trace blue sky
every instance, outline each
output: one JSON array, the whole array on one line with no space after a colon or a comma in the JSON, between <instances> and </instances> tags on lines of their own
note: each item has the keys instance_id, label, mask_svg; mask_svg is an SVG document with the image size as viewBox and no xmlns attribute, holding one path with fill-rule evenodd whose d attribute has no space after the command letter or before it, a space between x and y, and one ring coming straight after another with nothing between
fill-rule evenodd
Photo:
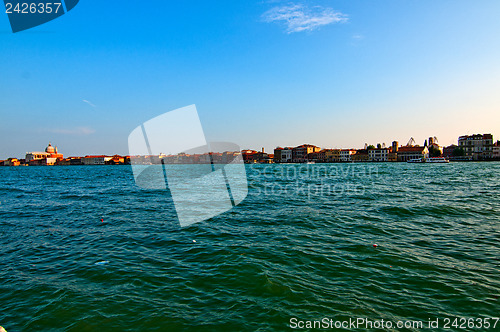
<instances>
[{"instance_id":1,"label":"blue sky","mask_svg":"<svg viewBox=\"0 0 500 332\"><path fill-rule=\"evenodd\" d=\"M62 17L36 28L12 34L6 14L0 14L0 160L11 156L22 157L26 151L42 150L50 140L64 155L107 154L127 154L127 135L141 123L162 113L196 103L208 141L232 141L242 147L271 150L275 147L312 143L326 148L345 147L361 148L365 143L374 144L397 140L404 144L413 136L421 144L428 136L437 136L441 144L456 143L458 135L489 132L500 140L500 2L493 0L474 2L462 0L294 1L110 1L82 0L77 7Z\"/></svg>"}]
</instances>

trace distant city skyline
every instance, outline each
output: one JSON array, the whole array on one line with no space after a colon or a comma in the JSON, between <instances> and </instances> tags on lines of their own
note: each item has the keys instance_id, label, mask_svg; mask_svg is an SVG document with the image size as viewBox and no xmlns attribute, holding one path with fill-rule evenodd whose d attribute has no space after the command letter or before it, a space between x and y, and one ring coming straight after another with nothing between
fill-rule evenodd
<instances>
[{"instance_id":1,"label":"distant city skyline","mask_svg":"<svg viewBox=\"0 0 500 332\"><path fill-rule=\"evenodd\" d=\"M193 1L174 2L154 1L148 3L124 2L117 6L110 3L82 2L72 11L58 19L26 31L12 34L6 14L0 15L0 69L0 158L21 157L27 152L41 150L51 141L65 156L96 154L128 154L127 137L131 130L150 118L187 105L196 104L208 141L225 141L237 143L241 149L265 149L270 152L277 146L295 146L308 143L327 148L362 148L365 144L390 143L395 140L404 145L412 136L421 145L429 136L437 136L441 145L457 144L459 135L491 133L497 141L500 137L500 42L499 1L489 0L474 3L464 0L420 1L416 2L383 0L375 2L318 0L304 1L252 1L219 1L215 7L212 3Z\"/></svg>"},{"instance_id":2,"label":"distant city skyline","mask_svg":"<svg viewBox=\"0 0 500 332\"><path fill-rule=\"evenodd\" d=\"M361 150L365 148L365 146L373 146L377 147L379 144L383 147L390 147L393 143L397 142L399 146L415 145L416 146L424 146L429 143L430 138L434 141L437 138L438 140L433 143L435 143L443 148L452 145L459 145L459 136L456 141L449 144L442 144L436 136L429 136L421 142L412 137L407 141L393 140L389 142L366 142L361 146L323 146L316 144L313 142L305 142L295 145L274 145L274 148L267 149L263 146L259 147L254 146L250 147L240 147L240 151L252 150L260 152L263 148L266 153L272 154L276 148L291 148L305 144L308 145L312 145L322 149L338 149L347 150L351 149L356 150ZM124 153L111 152L109 153L97 153L87 152L80 154L64 154L66 158L73 157L115 156L128 156L130 155L128 151ZM0 158L0 160L5 160L9 158L16 158L20 159L24 158L24 154L14 155L8 157ZM47 152L46 148L40 149L26 152L26 154ZM56 154L58 151L58 145L52 145L52 142L48 142L48 148L54 147ZM500 137L496 137L492 134L493 138L492 142L495 144L500 141ZM474 133L481 136L485 134L490 135L490 133ZM216 151L220 153L224 151ZM167 153L166 155L171 155Z\"/></svg>"}]
</instances>

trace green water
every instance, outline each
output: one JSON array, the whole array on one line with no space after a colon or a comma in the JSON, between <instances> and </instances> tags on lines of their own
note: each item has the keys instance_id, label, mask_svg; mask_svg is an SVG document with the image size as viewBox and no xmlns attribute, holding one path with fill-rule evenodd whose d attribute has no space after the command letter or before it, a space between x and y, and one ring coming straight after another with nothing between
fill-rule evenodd
<instances>
[{"instance_id":1,"label":"green water","mask_svg":"<svg viewBox=\"0 0 500 332\"><path fill-rule=\"evenodd\" d=\"M499 317L500 313L500 199L500 163L452 163L447 165L391 164L267 165L248 166L249 194L242 203L224 214L186 228L178 228L171 199L165 191L142 190L135 186L129 166L0 168L0 324L8 331L265 331L291 330L291 320L302 321L328 319L339 322L360 318L372 320L423 322L425 331L429 320L440 319L438 329L444 330L445 319ZM500 323L488 330L500 330Z\"/></svg>"}]
</instances>

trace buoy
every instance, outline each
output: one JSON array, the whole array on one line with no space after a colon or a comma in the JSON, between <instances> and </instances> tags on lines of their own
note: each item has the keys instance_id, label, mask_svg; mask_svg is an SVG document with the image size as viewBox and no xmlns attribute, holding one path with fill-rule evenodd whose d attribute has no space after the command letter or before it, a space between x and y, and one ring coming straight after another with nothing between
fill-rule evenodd
<instances>
[{"instance_id":1,"label":"buoy","mask_svg":"<svg viewBox=\"0 0 500 332\"><path fill-rule=\"evenodd\" d=\"M103 222L103 218L101 218L101 222Z\"/></svg>"},{"instance_id":2,"label":"buoy","mask_svg":"<svg viewBox=\"0 0 500 332\"><path fill-rule=\"evenodd\" d=\"M373 247L376 248L378 247L378 244L373 244Z\"/></svg>"}]
</instances>

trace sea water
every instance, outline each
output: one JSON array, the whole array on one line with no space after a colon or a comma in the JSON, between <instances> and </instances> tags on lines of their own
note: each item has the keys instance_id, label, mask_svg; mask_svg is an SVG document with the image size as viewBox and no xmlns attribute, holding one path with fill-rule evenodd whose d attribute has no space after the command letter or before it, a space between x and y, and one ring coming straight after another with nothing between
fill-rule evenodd
<instances>
[{"instance_id":1,"label":"sea water","mask_svg":"<svg viewBox=\"0 0 500 332\"><path fill-rule=\"evenodd\" d=\"M500 309L500 162L481 163L470 162L431 165L398 163L288 165L247 165L248 195L242 203L220 215L184 228L179 227L169 191L141 189L135 185L130 166L0 167L0 324L8 331L179 331L251 331L286 330L299 322L328 320L339 322L355 319L428 322L439 318L442 330L444 319L498 317Z\"/></svg>"}]
</instances>

